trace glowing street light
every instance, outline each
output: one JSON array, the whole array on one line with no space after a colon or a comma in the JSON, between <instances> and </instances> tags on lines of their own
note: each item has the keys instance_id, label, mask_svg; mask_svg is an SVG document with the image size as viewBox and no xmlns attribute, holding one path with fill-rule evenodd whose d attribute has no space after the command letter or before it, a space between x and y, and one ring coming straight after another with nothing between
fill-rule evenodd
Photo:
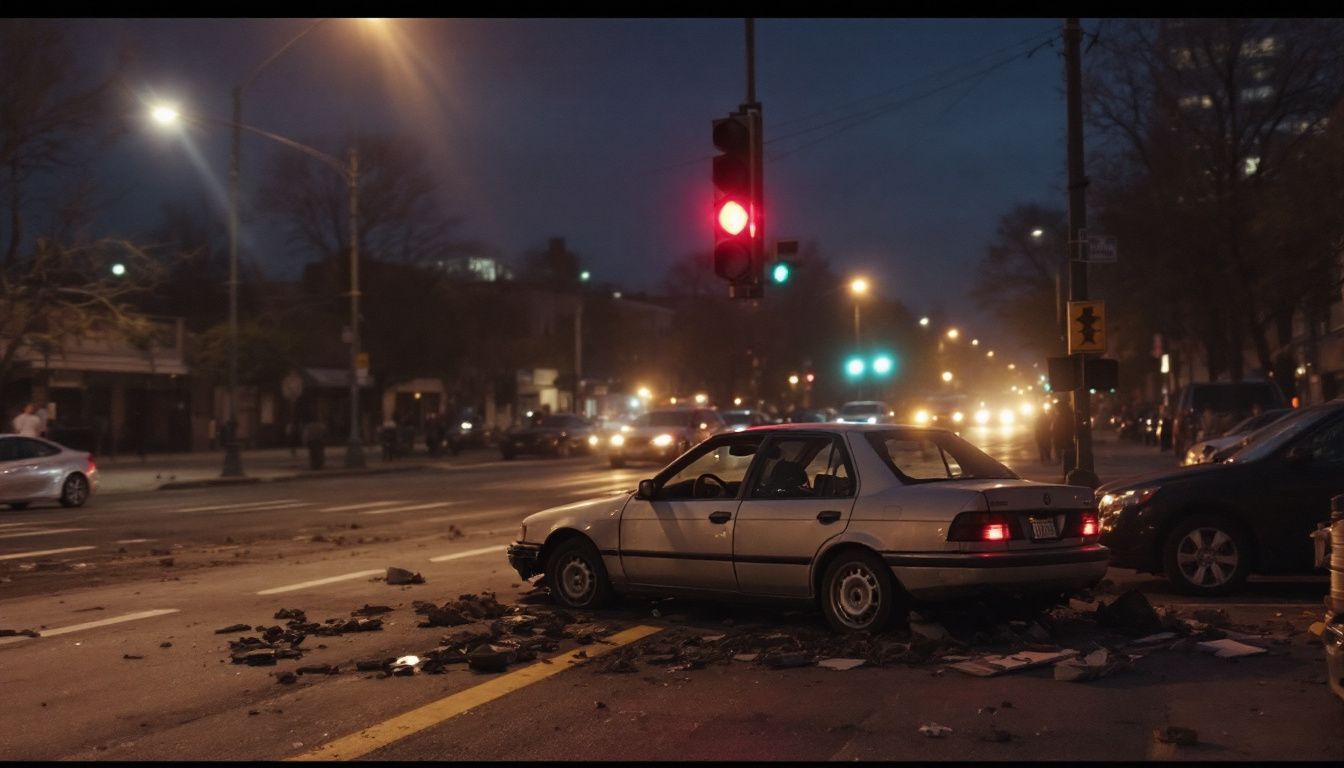
<instances>
[{"instance_id":1,"label":"glowing street light","mask_svg":"<svg viewBox=\"0 0 1344 768\"><path fill-rule=\"evenodd\" d=\"M1030 233L1032 237L1036 239L1040 239L1044 234L1044 230L1040 228L1035 228Z\"/></svg>"},{"instance_id":2,"label":"glowing street light","mask_svg":"<svg viewBox=\"0 0 1344 768\"><path fill-rule=\"evenodd\" d=\"M953 379L953 373L950 371L944 371L941 375L942 381L950 383Z\"/></svg>"},{"instance_id":3,"label":"glowing street light","mask_svg":"<svg viewBox=\"0 0 1344 768\"><path fill-rule=\"evenodd\" d=\"M864 277L857 277L850 281L849 287L852 294L856 296L860 296L865 295L868 291L870 286L868 280Z\"/></svg>"},{"instance_id":4,"label":"glowing street light","mask_svg":"<svg viewBox=\"0 0 1344 768\"><path fill-rule=\"evenodd\" d=\"M638 397L643 400L649 400L652 396L651 390L647 386L642 386L638 388L637 393Z\"/></svg>"},{"instance_id":5,"label":"glowing street light","mask_svg":"<svg viewBox=\"0 0 1344 768\"><path fill-rule=\"evenodd\" d=\"M947 330L946 334L948 339L955 340L959 338L959 330L954 327Z\"/></svg>"},{"instance_id":6,"label":"glowing street light","mask_svg":"<svg viewBox=\"0 0 1344 768\"><path fill-rule=\"evenodd\" d=\"M795 386L799 383L799 377L795 374L788 376L788 384Z\"/></svg>"},{"instance_id":7,"label":"glowing street light","mask_svg":"<svg viewBox=\"0 0 1344 768\"><path fill-rule=\"evenodd\" d=\"M985 357L992 358L996 355L995 354L994 350L988 350Z\"/></svg>"},{"instance_id":8,"label":"glowing street light","mask_svg":"<svg viewBox=\"0 0 1344 768\"><path fill-rule=\"evenodd\" d=\"M111 272L114 276L121 277L125 275L127 270L123 263L114 263L110 269Z\"/></svg>"},{"instance_id":9,"label":"glowing street light","mask_svg":"<svg viewBox=\"0 0 1344 768\"><path fill-rule=\"evenodd\" d=\"M920 327L928 327L930 323L930 319L926 316L920 318L919 323Z\"/></svg>"},{"instance_id":10,"label":"glowing street light","mask_svg":"<svg viewBox=\"0 0 1344 768\"><path fill-rule=\"evenodd\" d=\"M180 117L180 113L174 106L166 104L159 104L152 107L150 114L153 120L161 125L167 126L176 122Z\"/></svg>"},{"instance_id":11,"label":"glowing street light","mask_svg":"<svg viewBox=\"0 0 1344 768\"><path fill-rule=\"evenodd\" d=\"M707 395L702 393L698 393L694 395L694 399L695 403L704 405L703 404L707 403Z\"/></svg>"},{"instance_id":12,"label":"glowing street light","mask_svg":"<svg viewBox=\"0 0 1344 768\"><path fill-rule=\"evenodd\" d=\"M979 342L980 343L978 339L972 339L971 344L973 346L979 346Z\"/></svg>"}]
</instances>

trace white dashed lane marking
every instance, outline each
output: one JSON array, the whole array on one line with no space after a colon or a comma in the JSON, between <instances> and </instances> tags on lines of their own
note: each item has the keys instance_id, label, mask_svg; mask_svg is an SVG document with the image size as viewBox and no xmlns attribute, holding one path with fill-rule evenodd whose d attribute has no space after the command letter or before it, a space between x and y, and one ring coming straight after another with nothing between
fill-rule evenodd
<instances>
[{"instance_id":1,"label":"white dashed lane marking","mask_svg":"<svg viewBox=\"0 0 1344 768\"><path fill-rule=\"evenodd\" d=\"M416 505L380 509L366 510L359 513L363 515L374 515L401 512L415 511L427 509L433 509L444 508L456 503L451 501Z\"/></svg>"},{"instance_id":2,"label":"white dashed lane marking","mask_svg":"<svg viewBox=\"0 0 1344 768\"><path fill-rule=\"evenodd\" d=\"M52 529L29 531L0 534L0 539L4 539L25 537L73 532L91 530L87 528L65 528L61 529Z\"/></svg>"},{"instance_id":3,"label":"white dashed lane marking","mask_svg":"<svg viewBox=\"0 0 1344 768\"><path fill-rule=\"evenodd\" d=\"M23 552L19 553L0 555L0 560L10 560L28 558L33 558L57 554L95 549L95 546L90 545L46 550Z\"/></svg>"},{"instance_id":4,"label":"white dashed lane marking","mask_svg":"<svg viewBox=\"0 0 1344 768\"><path fill-rule=\"evenodd\" d=\"M385 573L385 569L375 569L362 571L336 576L259 591L255 594L262 595L268 595L294 591L358 578L365 578Z\"/></svg>"},{"instance_id":5,"label":"white dashed lane marking","mask_svg":"<svg viewBox=\"0 0 1344 768\"><path fill-rule=\"evenodd\" d=\"M42 630L38 633L39 637L50 637L115 624L160 616L179 612L180 609L155 609L89 622L52 629ZM9 644L31 639L25 636L0 639L0 644Z\"/></svg>"},{"instance_id":6,"label":"white dashed lane marking","mask_svg":"<svg viewBox=\"0 0 1344 768\"><path fill-rule=\"evenodd\" d=\"M280 500L270 500L242 503L167 509L162 511L187 513L191 512L198 512L261 507L272 507L276 505L284 505L295 503L309 504L296 499L282 499Z\"/></svg>"},{"instance_id":7,"label":"white dashed lane marking","mask_svg":"<svg viewBox=\"0 0 1344 768\"><path fill-rule=\"evenodd\" d=\"M430 562L442 562L481 555L491 553L501 552L507 550L507 545L493 546L445 555L430 558Z\"/></svg>"},{"instance_id":8,"label":"white dashed lane marking","mask_svg":"<svg viewBox=\"0 0 1344 768\"><path fill-rule=\"evenodd\" d=\"M406 502L398 500L399 501L379 501L323 508L317 511L325 513L330 512L337 512L364 509L373 507L388 506L399 504L403 504Z\"/></svg>"}]
</instances>

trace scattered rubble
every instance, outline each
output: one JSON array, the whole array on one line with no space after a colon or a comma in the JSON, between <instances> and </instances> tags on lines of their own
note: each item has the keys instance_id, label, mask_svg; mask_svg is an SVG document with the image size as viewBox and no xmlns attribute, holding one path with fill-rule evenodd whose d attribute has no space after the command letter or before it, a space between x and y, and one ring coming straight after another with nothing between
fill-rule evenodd
<instances>
[{"instance_id":1,"label":"scattered rubble","mask_svg":"<svg viewBox=\"0 0 1344 768\"><path fill-rule=\"evenodd\" d=\"M388 567L385 578L385 582L389 585L420 584L426 583L423 577L419 572L413 573L408 570L396 567Z\"/></svg>"},{"instance_id":2,"label":"scattered rubble","mask_svg":"<svg viewBox=\"0 0 1344 768\"><path fill-rule=\"evenodd\" d=\"M1106 649L1099 649L1079 659L1064 660L1054 665L1054 680L1077 682L1093 680L1130 668L1130 658L1123 655L1112 656Z\"/></svg>"},{"instance_id":3,"label":"scattered rubble","mask_svg":"<svg viewBox=\"0 0 1344 768\"><path fill-rule=\"evenodd\" d=\"M931 738L943 738L948 734L953 732L953 728L935 723L927 723L919 726L919 732Z\"/></svg>"},{"instance_id":4,"label":"scattered rubble","mask_svg":"<svg viewBox=\"0 0 1344 768\"><path fill-rule=\"evenodd\" d=\"M1232 658L1267 653L1267 649L1228 639L1220 639L1211 641L1199 642L1197 647L1202 651L1211 652L1220 658Z\"/></svg>"},{"instance_id":5,"label":"scattered rubble","mask_svg":"<svg viewBox=\"0 0 1344 768\"><path fill-rule=\"evenodd\" d=\"M1198 734L1195 730L1179 726L1169 726L1153 730L1155 740L1165 743L1171 743L1183 746L1192 746L1198 744Z\"/></svg>"}]
</instances>

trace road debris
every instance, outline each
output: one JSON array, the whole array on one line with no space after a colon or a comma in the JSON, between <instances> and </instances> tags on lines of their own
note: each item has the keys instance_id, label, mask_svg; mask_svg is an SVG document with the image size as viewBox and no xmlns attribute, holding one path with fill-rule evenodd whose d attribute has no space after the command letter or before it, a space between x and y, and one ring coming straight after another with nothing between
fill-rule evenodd
<instances>
[{"instance_id":1,"label":"road debris","mask_svg":"<svg viewBox=\"0 0 1344 768\"><path fill-rule=\"evenodd\" d=\"M275 676L278 684L292 684L297 681L297 677L293 671L282 671L275 673Z\"/></svg>"},{"instance_id":2,"label":"road debris","mask_svg":"<svg viewBox=\"0 0 1344 768\"><path fill-rule=\"evenodd\" d=\"M1098 623L1102 626L1128 634L1147 635L1162 631L1162 621L1145 596L1136 590L1131 590L1124 593L1111 603L1100 605L1096 610Z\"/></svg>"},{"instance_id":3,"label":"road debris","mask_svg":"<svg viewBox=\"0 0 1344 768\"><path fill-rule=\"evenodd\" d=\"M228 626L214 631L215 634L229 634L237 632L247 631L251 629L251 625L241 623Z\"/></svg>"},{"instance_id":4,"label":"road debris","mask_svg":"<svg viewBox=\"0 0 1344 768\"><path fill-rule=\"evenodd\" d=\"M123 654L123 660L140 660L144 658L142 655Z\"/></svg>"},{"instance_id":5,"label":"road debris","mask_svg":"<svg viewBox=\"0 0 1344 768\"><path fill-rule=\"evenodd\" d=\"M1184 746L1192 746L1198 744L1198 734L1195 730L1179 726L1169 726L1154 730L1154 737L1156 741Z\"/></svg>"},{"instance_id":6,"label":"road debris","mask_svg":"<svg viewBox=\"0 0 1344 768\"><path fill-rule=\"evenodd\" d=\"M389 606L379 605L372 605L366 604L361 608L350 612L351 617L362 616L366 617L380 615L386 613L392 612L393 608Z\"/></svg>"},{"instance_id":7,"label":"road debris","mask_svg":"<svg viewBox=\"0 0 1344 768\"><path fill-rule=\"evenodd\" d=\"M953 728L935 723L925 723L919 727L919 732L931 738L942 738L953 732Z\"/></svg>"},{"instance_id":8,"label":"road debris","mask_svg":"<svg viewBox=\"0 0 1344 768\"><path fill-rule=\"evenodd\" d=\"M1097 679L1130 668L1130 659L1122 655L1111 656L1107 649L1099 649L1079 659L1069 659L1054 664L1054 680L1080 682Z\"/></svg>"},{"instance_id":9,"label":"road debris","mask_svg":"<svg viewBox=\"0 0 1344 768\"><path fill-rule=\"evenodd\" d=\"M29 629L16 630L8 629L0 629L0 637L22 636L31 637L39 637L39 632Z\"/></svg>"},{"instance_id":10,"label":"road debris","mask_svg":"<svg viewBox=\"0 0 1344 768\"><path fill-rule=\"evenodd\" d=\"M827 658L818 661L816 666L839 671L843 671L853 669L862 666L867 663L865 659L841 658Z\"/></svg>"},{"instance_id":11,"label":"road debris","mask_svg":"<svg viewBox=\"0 0 1344 768\"><path fill-rule=\"evenodd\" d=\"M1267 649L1243 643L1230 639L1220 639L1209 641L1199 642L1197 646L1199 650L1213 653L1220 658L1234 658L1267 653Z\"/></svg>"},{"instance_id":12,"label":"road debris","mask_svg":"<svg viewBox=\"0 0 1344 768\"><path fill-rule=\"evenodd\" d=\"M1020 653L997 656L988 656L950 665L951 668L974 676L987 677L1043 666L1076 656L1079 653L1071 648L1056 652L1024 651Z\"/></svg>"},{"instance_id":13,"label":"road debris","mask_svg":"<svg viewBox=\"0 0 1344 768\"><path fill-rule=\"evenodd\" d=\"M425 580L419 572L413 573L406 569L395 567L388 567L385 578L385 582L389 585L424 584Z\"/></svg>"}]
</instances>

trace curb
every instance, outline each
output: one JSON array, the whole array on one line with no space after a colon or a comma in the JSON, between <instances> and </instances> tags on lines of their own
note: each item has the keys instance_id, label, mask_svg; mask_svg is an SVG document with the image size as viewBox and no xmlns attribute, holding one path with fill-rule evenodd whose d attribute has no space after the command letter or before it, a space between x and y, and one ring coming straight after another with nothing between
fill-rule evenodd
<instances>
[{"instance_id":1,"label":"curb","mask_svg":"<svg viewBox=\"0 0 1344 768\"><path fill-rule=\"evenodd\" d=\"M156 487L158 491L196 489L200 488L294 481L301 481L351 477L420 471L430 468L430 465L418 464L394 467L382 467L361 469L309 470L303 474L284 475L267 478L255 477L227 478L216 478L190 481L170 482Z\"/></svg>"}]
</instances>

